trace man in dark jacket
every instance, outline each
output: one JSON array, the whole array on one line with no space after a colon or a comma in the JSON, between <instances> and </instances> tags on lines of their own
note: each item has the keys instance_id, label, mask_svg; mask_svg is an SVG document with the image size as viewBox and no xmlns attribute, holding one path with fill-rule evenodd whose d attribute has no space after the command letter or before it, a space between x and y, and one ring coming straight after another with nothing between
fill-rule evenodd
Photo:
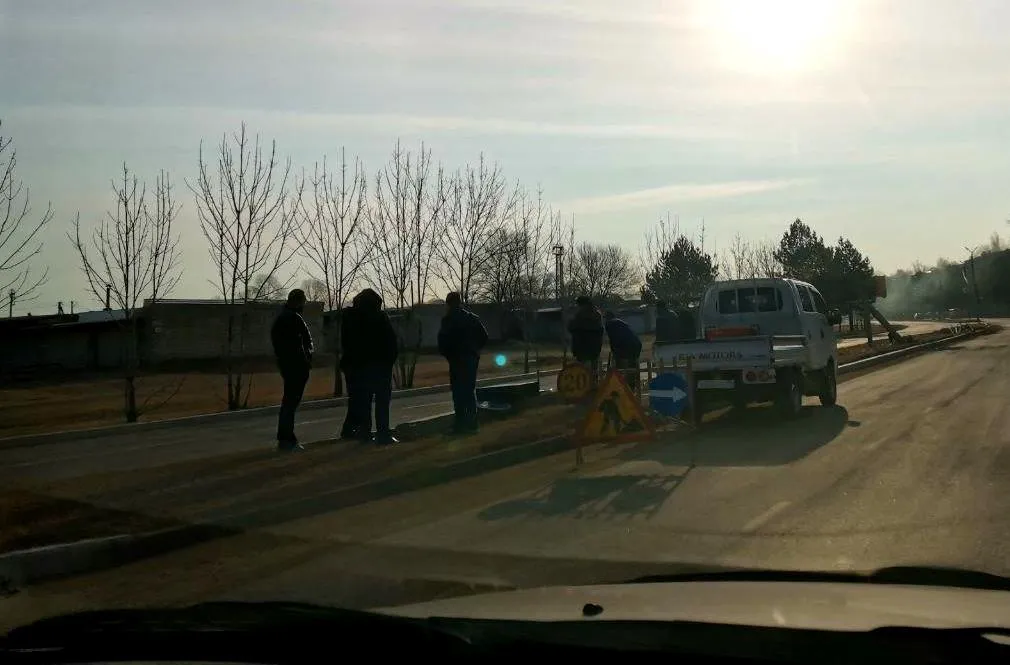
<instances>
[{"instance_id":1,"label":"man in dark jacket","mask_svg":"<svg viewBox=\"0 0 1010 665\"><path fill-rule=\"evenodd\" d=\"M314 348L310 332L301 315L306 301L305 293L300 289L294 289L289 293L286 305L274 322L271 329L271 340L278 367L283 380L283 394L278 419L277 437L279 450L290 451L301 449L294 432L295 412L302 399L309 376Z\"/></svg>"},{"instance_id":2,"label":"man in dark jacket","mask_svg":"<svg viewBox=\"0 0 1010 665\"><path fill-rule=\"evenodd\" d=\"M605 327L614 361L614 368L625 371L623 373L630 387L637 391L639 384L639 361L642 345L639 337L624 320L619 318L612 312L608 311L605 316Z\"/></svg>"},{"instance_id":3,"label":"man in dark jacket","mask_svg":"<svg viewBox=\"0 0 1010 665\"><path fill-rule=\"evenodd\" d=\"M341 431L341 439L359 438L361 425L360 419L361 415L360 403L363 391L360 370L360 345L356 315L361 311L354 308L352 299L352 305L343 307L340 312L340 370L343 375L347 393L347 401L345 418Z\"/></svg>"},{"instance_id":4,"label":"man in dark jacket","mask_svg":"<svg viewBox=\"0 0 1010 665\"><path fill-rule=\"evenodd\" d=\"M348 418L350 425L345 421L345 432L353 431L354 435L366 441L371 440L372 405L374 400L374 411L376 430L375 439L378 444L396 444L390 425L390 412L392 372L398 353L396 333L387 315L382 309L382 298L374 290L367 288L357 295L348 309L347 327L343 329L343 344L342 363L349 386Z\"/></svg>"},{"instance_id":5,"label":"man in dark jacket","mask_svg":"<svg viewBox=\"0 0 1010 665\"><path fill-rule=\"evenodd\" d=\"M675 339L677 322L676 318L676 314L669 309L665 301L660 300L656 302L655 311L655 340L657 344L672 342Z\"/></svg>"},{"instance_id":6,"label":"man in dark jacket","mask_svg":"<svg viewBox=\"0 0 1010 665\"><path fill-rule=\"evenodd\" d=\"M447 311L441 322L438 338L439 351L448 361L455 418L454 431L460 433L478 430L477 417L476 386L480 353L488 339L487 331L478 317L464 307L459 293L453 292L447 295L446 302Z\"/></svg>"},{"instance_id":7,"label":"man in dark jacket","mask_svg":"<svg viewBox=\"0 0 1010 665\"><path fill-rule=\"evenodd\" d=\"M598 370L599 357L601 352L604 330L603 320L599 311L592 303L588 296L581 296L576 299L577 308L568 326L571 339L572 354L577 361L587 365L595 378Z\"/></svg>"}]
</instances>

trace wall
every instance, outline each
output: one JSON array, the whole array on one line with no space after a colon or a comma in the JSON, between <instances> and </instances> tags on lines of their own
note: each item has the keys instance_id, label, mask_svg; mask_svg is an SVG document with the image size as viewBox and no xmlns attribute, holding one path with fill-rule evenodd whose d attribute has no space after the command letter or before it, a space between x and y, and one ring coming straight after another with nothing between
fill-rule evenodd
<instances>
[{"instance_id":1,"label":"wall","mask_svg":"<svg viewBox=\"0 0 1010 665\"><path fill-rule=\"evenodd\" d=\"M225 357L229 317L233 317L236 331L241 327L242 316L245 316L244 344L235 343L233 350L234 357L259 358L273 356L269 331L284 303L267 302L244 305L229 305L214 301L169 301L149 302L145 307L144 356L147 361L155 364L169 361L218 359ZM324 351L322 303L306 303L303 315L318 349Z\"/></svg>"}]
</instances>

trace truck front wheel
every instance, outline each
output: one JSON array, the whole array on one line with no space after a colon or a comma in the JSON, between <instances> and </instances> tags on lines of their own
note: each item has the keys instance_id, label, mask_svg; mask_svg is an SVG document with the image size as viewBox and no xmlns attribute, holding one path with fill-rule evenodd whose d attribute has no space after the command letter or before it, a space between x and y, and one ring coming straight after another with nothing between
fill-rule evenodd
<instances>
[{"instance_id":1,"label":"truck front wheel","mask_svg":"<svg viewBox=\"0 0 1010 665\"><path fill-rule=\"evenodd\" d=\"M776 402L776 406L785 418L793 418L797 417L802 409L803 390L800 384L800 377L795 371L790 371L781 373L779 385L779 391Z\"/></svg>"}]
</instances>

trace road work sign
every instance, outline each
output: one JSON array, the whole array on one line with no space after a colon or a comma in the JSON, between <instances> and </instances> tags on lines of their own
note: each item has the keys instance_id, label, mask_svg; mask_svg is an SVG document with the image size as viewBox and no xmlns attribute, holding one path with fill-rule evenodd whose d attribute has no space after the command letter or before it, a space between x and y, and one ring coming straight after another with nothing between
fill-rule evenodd
<instances>
[{"instance_id":1,"label":"road work sign","mask_svg":"<svg viewBox=\"0 0 1010 665\"><path fill-rule=\"evenodd\" d=\"M668 372L656 376L649 384L649 406L658 413L673 418L678 417L683 411L689 407L689 387L686 377L678 372Z\"/></svg>"},{"instance_id":2,"label":"road work sign","mask_svg":"<svg viewBox=\"0 0 1010 665\"><path fill-rule=\"evenodd\" d=\"M654 433L653 425L646 415L639 400L633 393L618 370L611 370L601 383L590 405L578 436L580 442L637 440L649 437Z\"/></svg>"},{"instance_id":3,"label":"road work sign","mask_svg":"<svg viewBox=\"0 0 1010 665\"><path fill-rule=\"evenodd\" d=\"M558 375L557 386L559 395L565 399L575 401L586 397L592 389L592 378L589 368L579 363L568 364Z\"/></svg>"}]
</instances>

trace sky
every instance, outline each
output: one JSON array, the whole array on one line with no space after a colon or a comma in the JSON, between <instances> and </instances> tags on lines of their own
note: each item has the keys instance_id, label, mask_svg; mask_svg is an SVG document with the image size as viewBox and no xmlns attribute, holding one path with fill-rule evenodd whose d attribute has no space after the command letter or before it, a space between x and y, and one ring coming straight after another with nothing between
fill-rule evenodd
<instances>
[{"instance_id":1,"label":"sky","mask_svg":"<svg viewBox=\"0 0 1010 665\"><path fill-rule=\"evenodd\" d=\"M0 0L0 134L14 138L20 172L38 212L50 201L56 213L43 238L50 277L38 300L20 311L54 312L58 301L76 301L78 310L94 307L65 234L77 213L87 229L113 204L109 183L124 163L151 183L160 168L171 172L183 207L179 219L185 272L174 297L211 297L213 273L186 181L194 181L200 141L214 144L244 121L302 169L345 148L374 172L398 141L431 147L433 157L454 168L485 155L574 219L580 240L620 243L637 256L643 236L660 217L677 216L682 230L696 234L704 222L706 248L723 251L737 233L749 240L774 240L799 216L829 241L846 235L884 272L942 256L957 259L994 232L1009 233L1010 43L1002 26L1010 25L1010 3L1000 0L377 0L288 1Z\"/></svg>"}]
</instances>

